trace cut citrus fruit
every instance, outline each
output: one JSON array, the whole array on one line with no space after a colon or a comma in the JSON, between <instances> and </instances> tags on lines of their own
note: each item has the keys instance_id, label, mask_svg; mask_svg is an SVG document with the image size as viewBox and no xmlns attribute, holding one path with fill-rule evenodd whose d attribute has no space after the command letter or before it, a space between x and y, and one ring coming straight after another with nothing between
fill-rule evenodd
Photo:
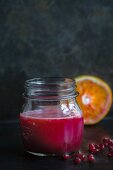
<instances>
[{"instance_id":1,"label":"cut citrus fruit","mask_svg":"<svg viewBox=\"0 0 113 170\"><path fill-rule=\"evenodd\" d=\"M103 119L108 113L111 107L112 103L112 91L109 85L103 80L99 78L94 76L84 75L82 76L76 77L75 79L77 86L77 90L79 93L79 97L78 95L77 100L83 113L84 123L86 125L95 124Z\"/></svg>"}]
</instances>

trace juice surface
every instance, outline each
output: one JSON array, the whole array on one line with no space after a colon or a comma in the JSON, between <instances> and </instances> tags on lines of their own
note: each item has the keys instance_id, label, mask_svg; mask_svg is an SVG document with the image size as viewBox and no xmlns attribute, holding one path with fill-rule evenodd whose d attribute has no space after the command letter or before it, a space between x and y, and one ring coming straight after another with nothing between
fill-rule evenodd
<instances>
[{"instance_id":1,"label":"juice surface","mask_svg":"<svg viewBox=\"0 0 113 170\"><path fill-rule=\"evenodd\" d=\"M20 114L20 126L21 128L23 141L25 148L26 151L36 153L50 154L54 154L61 155L61 154L73 152L79 149L82 140L83 132L83 118L80 116L62 116L62 112L58 112L58 110L45 110L43 115L41 110L34 110L36 111L31 111L25 112Z\"/></svg>"}]
</instances>

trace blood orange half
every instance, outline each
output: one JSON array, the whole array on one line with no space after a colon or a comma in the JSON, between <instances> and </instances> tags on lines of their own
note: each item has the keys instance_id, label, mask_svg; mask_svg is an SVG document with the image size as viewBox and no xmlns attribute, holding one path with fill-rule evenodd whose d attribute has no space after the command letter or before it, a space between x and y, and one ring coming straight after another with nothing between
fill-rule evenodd
<instances>
[{"instance_id":1,"label":"blood orange half","mask_svg":"<svg viewBox=\"0 0 113 170\"><path fill-rule=\"evenodd\" d=\"M75 79L77 86L77 90L79 93L79 97L78 95L77 100L83 112L84 124L87 125L95 124L103 119L108 113L111 107L112 103L112 91L109 85L103 80L99 78L94 76L84 75L82 76L76 77Z\"/></svg>"}]
</instances>

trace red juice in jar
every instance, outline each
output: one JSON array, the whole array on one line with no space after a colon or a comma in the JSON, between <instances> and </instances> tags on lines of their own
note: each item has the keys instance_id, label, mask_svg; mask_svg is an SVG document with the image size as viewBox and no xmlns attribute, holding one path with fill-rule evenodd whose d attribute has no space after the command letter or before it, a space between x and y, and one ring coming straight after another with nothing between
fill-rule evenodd
<instances>
[{"instance_id":1,"label":"red juice in jar","mask_svg":"<svg viewBox=\"0 0 113 170\"><path fill-rule=\"evenodd\" d=\"M46 109L42 111L44 112L43 117L41 111L38 110L25 112L20 114L20 124L22 132L22 136L25 149L27 151L31 153L38 154L36 153L41 154L41 153L46 154L54 154L61 155L65 153L70 153L75 151L79 149L82 140L83 132L83 120L82 116L63 116L62 112L61 112L56 109Z\"/></svg>"},{"instance_id":2,"label":"red juice in jar","mask_svg":"<svg viewBox=\"0 0 113 170\"><path fill-rule=\"evenodd\" d=\"M77 93L75 89L76 89L75 81L70 78L37 78L33 79L25 81L25 92L24 94L25 102L22 113L20 113L20 125L22 136L24 146L26 151L33 154L40 155L61 155L66 153L70 153L74 152L79 149L81 144L82 140L84 125L83 120L82 113L76 100Z\"/></svg>"}]
</instances>

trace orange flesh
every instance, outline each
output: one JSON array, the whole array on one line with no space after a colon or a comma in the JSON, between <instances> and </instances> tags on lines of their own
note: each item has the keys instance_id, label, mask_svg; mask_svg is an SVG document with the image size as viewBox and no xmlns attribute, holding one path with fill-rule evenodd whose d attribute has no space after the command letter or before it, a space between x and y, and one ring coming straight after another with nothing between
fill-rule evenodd
<instances>
[{"instance_id":1,"label":"orange flesh","mask_svg":"<svg viewBox=\"0 0 113 170\"><path fill-rule=\"evenodd\" d=\"M102 85L102 83L101 81L99 85L97 82L93 82L92 80L88 79L84 80L80 80L77 83L77 90L79 93L79 97L78 95L77 100L83 112L84 122L86 124L93 124L98 122L105 117L105 116L109 110L111 105L112 99L111 91L109 91L108 87L105 86L107 85Z\"/></svg>"}]
</instances>

